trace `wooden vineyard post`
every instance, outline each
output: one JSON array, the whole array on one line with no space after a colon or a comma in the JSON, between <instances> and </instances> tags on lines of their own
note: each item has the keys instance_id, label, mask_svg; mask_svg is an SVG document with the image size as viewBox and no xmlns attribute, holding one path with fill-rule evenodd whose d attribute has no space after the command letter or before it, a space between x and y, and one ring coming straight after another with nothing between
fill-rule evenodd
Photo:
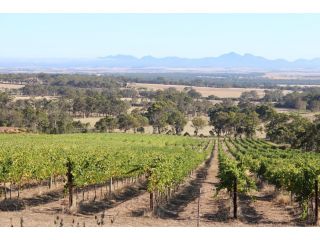
<instances>
[{"instance_id":1,"label":"wooden vineyard post","mask_svg":"<svg viewBox=\"0 0 320 240\"><path fill-rule=\"evenodd\" d=\"M237 178L234 179L233 190L233 215L236 220L237 218Z\"/></svg>"},{"instance_id":2,"label":"wooden vineyard post","mask_svg":"<svg viewBox=\"0 0 320 240\"><path fill-rule=\"evenodd\" d=\"M73 205L73 180L72 169L72 165L70 161L68 161L67 166L67 183L69 195L69 207L70 209Z\"/></svg>"},{"instance_id":3,"label":"wooden vineyard post","mask_svg":"<svg viewBox=\"0 0 320 240\"><path fill-rule=\"evenodd\" d=\"M11 200L12 194L12 183L10 181L9 190L9 197Z\"/></svg>"},{"instance_id":4,"label":"wooden vineyard post","mask_svg":"<svg viewBox=\"0 0 320 240\"><path fill-rule=\"evenodd\" d=\"M6 183L4 181L4 189L5 199L7 199L7 192Z\"/></svg>"},{"instance_id":5,"label":"wooden vineyard post","mask_svg":"<svg viewBox=\"0 0 320 240\"><path fill-rule=\"evenodd\" d=\"M319 198L318 193L318 186L319 188L318 183L318 179L316 179L315 182L315 225L318 225L318 202Z\"/></svg>"},{"instance_id":6,"label":"wooden vineyard post","mask_svg":"<svg viewBox=\"0 0 320 240\"><path fill-rule=\"evenodd\" d=\"M199 189L199 194L197 208L198 206L197 211L197 227L201 226L200 225L200 201L201 193L201 189Z\"/></svg>"},{"instance_id":7,"label":"wooden vineyard post","mask_svg":"<svg viewBox=\"0 0 320 240\"><path fill-rule=\"evenodd\" d=\"M49 181L49 189L51 189L53 184L53 178L51 174Z\"/></svg>"},{"instance_id":8,"label":"wooden vineyard post","mask_svg":"<svg viewBox=\"0 0 320 240\"><path fill-rule=\"evenodd\" d=\"M111 196L112 190L112 176L110 179L109 192L109 196Z\"/></svg>"},{"instance_id":9,"label":"wooden vineyard post","mask_svg":"<svg viewBox=\"0 0 320 240\"><path fill-rule=\"evenodd\" d=\"M154 193L152 192L150 192L150 210L153 211L154 209Z\"/></svg>"}]
</instances>

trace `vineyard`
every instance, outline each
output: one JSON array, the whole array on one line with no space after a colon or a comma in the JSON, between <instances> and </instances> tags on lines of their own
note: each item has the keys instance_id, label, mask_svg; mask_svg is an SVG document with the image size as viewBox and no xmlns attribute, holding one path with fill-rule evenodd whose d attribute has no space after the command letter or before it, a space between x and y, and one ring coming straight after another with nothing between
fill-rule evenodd
<instances>
[{"instance_id":1,"label":"vineyard","mask_svg":"<svg viewBox=\"0 0 320 240\"><path fill-rule=\"evenodd\" d=\"M320 155L316 153L306 152L285 148L263 140L250 139L212 138L196 138L160 135L126 134L85 134L39 135L26 134L12 135L0 135L0 206L1 226L101 226L105 225L124 226L213 226L280 225L304 225L317 224L318 216L318 183L320 171ZM275 199L279 196L290 196L290 201L280 205Z\"/></svg>"},{"instance_id":2,"label":"vineyard","mask_svg":"<svg viewBox=\"0 0 320 240\"><path fill-rule=\"evenodd\" d=\"M77 196L81 193L83 201L87 192L94 188L94 202L97 197L97 187L104 197L110 196L115 189L121 186L143 180L147 181L147 190L150 194L150 208L152 212L158 204L169 199L172 194L191 172L206 159L212 150L212 145L209 140L203 140L187 138L166 136L143 136L123 134L90 134L80 135L74 134L61 136L43 135L2 135L0 141L0 182L2 183L1 194L2 199L23 198L21 191L27 190L29 186L36 186L48 185L48 189L59 183L64 186L64 197L68 192L68 210L75 208L81 199Z\"/></svg>"},{"instance_id":3,"label":"vineyard","mask_svg":"<svg viewBox=\"0 0 320 240\"><path fill-rule=\"evenodd\" d=\"M224 189L233 194L233 212L234 218L237 218L237 193L249 193L257 188L257 182L265 182L275 186L276 191L289 193L292 201L296 201L301 209L301 219L308 220L314 224L318 224L318 184L320 172L320 155L315 153L305 152L289 149L281 149L277 146L261 140L241 139L225 139L219 143L219 176L220 182L217 190Z\"/></svg>"}]
</instances>

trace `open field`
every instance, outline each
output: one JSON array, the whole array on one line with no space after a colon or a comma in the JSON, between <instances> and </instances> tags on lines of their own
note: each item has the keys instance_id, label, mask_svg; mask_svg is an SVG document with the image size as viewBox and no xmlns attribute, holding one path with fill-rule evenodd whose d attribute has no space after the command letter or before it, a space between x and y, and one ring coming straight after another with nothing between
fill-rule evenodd
<instances>
[{"instance_id":1,"label":"open field","mask_svg":"<svg viewBox=\"0 0 320 240\"><path fill-rule=\"evenodd\" d=\"M262 97L264 96L264 90L266 89L246 88L222 88L202 87L191 87L194 89L200 93L201 93L203 97L207 97L211 95L214 95L221 98L238 98L244 92L253 90L257 91L259 96ZM129 86L135 88L145 88L147 89L156 91L157 90L162 90L170 88L175 88L180 91L183 91L186 87L190 89L190 86L182 85L173 85L157 84L135 83L130 83Z\"/></svg>"},{"instance_id":2,"label":"open field","mask_svg":"<svg viewBox=\"0 0 320 240\"><path fill-rule=\"evenodd\" d=\"M20 89L24 87L26 85L14 84L0 83L0 90L3 89Z\"/></svg>"},{"instance_id":3,"label":"open field","mask_svg":"<svg viewBox=\"0 0 320 240\"><path fill-rule=\"evenodd\" d=\"M275 108L276 111L280 113L294 113L306 118L312 121L313 120L315 119L315 116L320 114L320 112L314 112L303 110L292 109L286 108Z\"/></svg>"},{"instance_id":4,"label":"open field","mask_svg":"<svg viewBox=\"0 0 320 240\"><path fill-rule=\"evenodd\" d=\"M51 100L57 99L59 97L49 96L14 96L14 101L23 100L27 100L31 99L40 100L44 99Z\"/></svg>"},{"instance_id":5,"label":"open field","mask_svg":"<svg viewBox=\"0 0 320 240\"><path fill-rule=\"evenodd\" d=\"M102 118L100 117L88 117L86 118L73 118L74 121L79 121L82 123L89 123L90 125L90 129L93 129L96 122L100 120ZM183 132L182 130L182 135L187 132L191 135L195 135L194 134L195 129L192 126L192 122L189 120L184 128ZM205 136L210 136L209 131L213 130L212 129L212 126L205 126L203 129L199 130L199 135L202 134ZM147 134L151 134L153 133L153 129L152 126L146 126L145 129L145 133ZM207 117L202 117L205 119L209 122L209 118ZM129 133L133 133L133 131L132 129L127 131ZM118 129L115 129L115 132L122 132Z\"/></svg>"},{"instance_id":6,"label":"open field","mask_svg":"<svg viewBox=\"0 0 320 240\"><path fill-rule=\"evenodd\" d=\"M294 72L290 71L292 72L266 72L264 76L269 79L274 79L289 80L293 80L292 83L293 84L294 84L294 80L319 80L320 78L320 72L302 72L304 71L297 72L299 71ZM318 86L320 85L316 85L314 86Z\"/></svg>"},{"instance_id":7,"label":"open field","mask_svg":"<svg viewBox=\"0 0 320 240\"><path fill-rule=\"evenodd\" d=\"M95 123L101 119L101 117L89 117L87 118L76 118L72 119L75 121L79 121L82 123L89 123L89 129L94 129L94 127ZM189 133L192 137L194 134L195 129L192 125L192 123L190 119L185 126L184 129L181 134L182 135L186 133ZM201 129L199 130L198 135L211 136L211 134L209 133L213 128L212 126L208 125ZM153 134L153 127L151 126L146 126L145 129L145 134ZM261 132L257 131L256 133L256 137L261 138L265 138L266 135L265 132ZM205 116L202 116L202 118L208 121L209 121L209 118ZM114 132L124 132L118 129L115 129ZM133 133L133 131L132 129L127 131L129 133ZM263 127L263 125L260 126Z\"/></svg>"}]
</instances>

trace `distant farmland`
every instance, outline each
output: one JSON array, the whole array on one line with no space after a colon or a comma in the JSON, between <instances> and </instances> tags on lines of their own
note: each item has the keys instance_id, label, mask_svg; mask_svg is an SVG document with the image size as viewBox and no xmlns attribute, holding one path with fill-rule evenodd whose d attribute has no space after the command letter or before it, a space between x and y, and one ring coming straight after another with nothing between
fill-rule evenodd
<instances>
[{"instance_id":1,"label":"distant farmland","mask_svg":"<svg viewBox=\"0 0 320 240\"><path fill-rule=\"evenodd\" d=\"M250 88L222 88L202 87L191 87L194 89L200 93L201 93L203 97L207 97L211 95L214 95L220 98L238 98L244 92L253 90L257 91L259 96L262 97L264 96L264 90L266 89ZM130 83L129 87L130 86L134 88L145 88L147 89L156 91L157 90L162 90L170 88L175 88L180 91L181 91L185 88L191 86L181 85L174 85L156 84L134 83Z\"/></svg>"}]
</instances>

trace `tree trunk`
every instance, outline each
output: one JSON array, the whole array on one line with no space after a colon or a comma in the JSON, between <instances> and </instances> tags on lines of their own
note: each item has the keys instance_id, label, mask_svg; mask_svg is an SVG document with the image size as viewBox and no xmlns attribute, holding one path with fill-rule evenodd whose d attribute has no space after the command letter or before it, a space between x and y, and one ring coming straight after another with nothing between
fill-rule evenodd
<instances>
[{"instance_id":1,"label":"tree trunk","mask_svg":"<svg viewBox=\"0 0 320 240\"><path fill-rule=\"evenodd\" d=\"M315 180L315 225L318 225L318 199L319 201L318 196L318 180Z\"/></svg>"},{"instance_id":2,"label":"tree trunk","mask_svg":"<svg viewBox=\"0 0 320 240\"><path fill-rule=\"evenodd\" d=\"M233 187L233 215L236 220L237 218L237 180L235 177Z\"/></svg>"}]
</instances>

